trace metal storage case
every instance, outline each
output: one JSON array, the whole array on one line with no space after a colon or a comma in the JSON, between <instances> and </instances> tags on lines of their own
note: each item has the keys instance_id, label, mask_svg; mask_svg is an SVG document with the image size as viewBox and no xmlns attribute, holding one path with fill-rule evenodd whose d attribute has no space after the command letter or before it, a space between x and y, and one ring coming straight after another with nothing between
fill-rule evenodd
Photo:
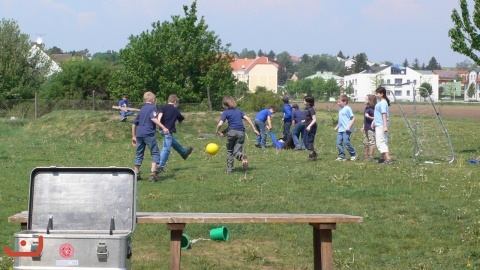
<instances>
[{"instance_id":1,"label":"metal storage case","mask_svg":"<svg viewBox=\"0 0 480 270\"><path fill-rule=\"evenodd\" d=\"M27 230L15 233L15 252L20 255L14 259L14 269L131 269L132 246L131 238L136 222L136 177L134 171L129 168L110 167L92 168L66 167L42 167L33 169L31 175ZM38 253L41 247L41 254L33 256L21 256L21 254Z\"/></svg>"}]
</instances>

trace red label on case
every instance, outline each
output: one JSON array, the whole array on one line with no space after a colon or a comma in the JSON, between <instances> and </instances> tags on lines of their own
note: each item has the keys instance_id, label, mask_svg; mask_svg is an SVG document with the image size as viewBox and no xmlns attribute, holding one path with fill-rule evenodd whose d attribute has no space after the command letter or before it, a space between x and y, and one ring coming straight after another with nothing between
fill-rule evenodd
<instances>
[{"instance_id":1,"label":"red label on case","mask_svg":"<svg viewBox=\"0 0 480 270\"><path fill-rule=\"evenodd\" d=\"M62 244L59 249L59 253L61 257L67 259L73 256L74 252L74 250L73 246L67 243L63 244Z\"/></svg>"}]
</instances>

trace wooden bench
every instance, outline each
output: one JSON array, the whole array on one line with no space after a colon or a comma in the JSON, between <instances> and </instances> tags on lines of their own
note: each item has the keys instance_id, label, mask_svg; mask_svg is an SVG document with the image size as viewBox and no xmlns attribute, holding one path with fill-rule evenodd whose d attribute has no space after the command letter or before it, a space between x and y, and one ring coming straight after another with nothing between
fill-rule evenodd
<instances>
[{"instance_id":1,"label":"wooden bench","mask_svg":"<svg viewBox=\"0 0 480 270\"><path fill-rule=\"evenodd\" d=\"M182 213L160 212L137 212L137 223L162 223L167 224L167 229L170 230L170 270L180 270L181 248L181 240L183 231L187 223L291 223L304 223L313 226L313 245L314 269L330 270L333 269L333 261L332 230L336 228L336 223L348 223L363 222L363 217L340 214L272 214L250 213ZM28 211L24 211L8 218L9 223L20 223L23 229L27 228Z\"/></svg>"}]
</instances>

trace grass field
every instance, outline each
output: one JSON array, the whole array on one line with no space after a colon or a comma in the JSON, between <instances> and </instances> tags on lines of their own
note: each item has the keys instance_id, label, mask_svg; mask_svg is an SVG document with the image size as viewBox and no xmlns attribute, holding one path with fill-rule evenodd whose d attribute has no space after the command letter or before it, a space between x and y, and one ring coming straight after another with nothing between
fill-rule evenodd
<instances>
[{"instance_id":1,"label":"grass field","mask_svg":"<svg viewBox=\"0 0 480 270\"><path fill-rule=\"evenodd\" d=\"M478 121L465 119L444 119L450 133L457 160L449 165L412 164L412 138L402 118L393 115L390 131L390 146L395 163L387 166L372 162L354 161L336 162L335 134L330 116L324 111L318 111L319 125L315 144L319 154L319 161L308 161L308 153L270 148L264 151L254 147L254 134L249 129L246 151L249 156L250 168L244 175L239 161L235 173L226 175L225 140L220 138L198 139L199 133L213 133L220 113L216 112L185 114L187 120L178 127L177 139L186 146L194 146L194 153L185 161L176 153L172 153L161 182L138 181L138 211L205 212L338 213L364 216L364 223L338 225L334 235L334 269L480 269L480 165L469 164L466 160L480 157L480 139ZM13 246L13 235L20 230L19 225L7 223L7 217L27 209L30 173L33 168L43 166L132 166L135 150L130 144L130 123L119 123L117 113L103 111L58 111L44 116L37 120L0 120L0 161L3 166L0 176L0 246ZM312 269L312 231L309 225L269 224L227 224L230 234L229 242L197 241L190 250L182 252L182 269ZM169 232L164 224L139 224L134 232L133 269L169 269ZM187 224L185 231L191 239L208 238L209 229L225 224ZM216 156L208 156L203 149L208 142L216 142L222 147ZM360 154L362 150L360 128L361 118L357 116L357 130L353 136L354 145ZM11 269L12 262L1 249L0 254L0 269ZM274 118L274 132L280 136L280 119ZM147 176L149 166L142 166L142 173Z\"/></svg>"}]
</instances>

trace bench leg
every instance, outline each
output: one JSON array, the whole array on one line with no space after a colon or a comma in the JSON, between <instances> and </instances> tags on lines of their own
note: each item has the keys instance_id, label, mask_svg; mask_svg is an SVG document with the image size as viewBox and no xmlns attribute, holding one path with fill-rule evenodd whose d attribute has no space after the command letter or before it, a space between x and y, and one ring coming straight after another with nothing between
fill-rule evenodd
<instances>
[{"instance_id":1,"label":"bench leg","mask_svg":"<svg viewBox=\"0 0 480 270\"><path fill-rule=\"evenodd\" d=\"M314 270L333 270L333 257L332 234L332 230L336 228L336 224L332 223L333 224L310 224L313 228L313 242Z\"/></svg>"},{"instance_id":2,"label":"bench leg","mask_svg":"<svg viewBox=\"0 0 480 270\"><path fill-rule=\"evenodd\" d=\"M170 269L173 270L180 270L181 248L181 242L183 230L186 224L184 223L169 223L168 225L167 223L167 228L171 231L170 242Z\"/></svg>"}]
</instances>

